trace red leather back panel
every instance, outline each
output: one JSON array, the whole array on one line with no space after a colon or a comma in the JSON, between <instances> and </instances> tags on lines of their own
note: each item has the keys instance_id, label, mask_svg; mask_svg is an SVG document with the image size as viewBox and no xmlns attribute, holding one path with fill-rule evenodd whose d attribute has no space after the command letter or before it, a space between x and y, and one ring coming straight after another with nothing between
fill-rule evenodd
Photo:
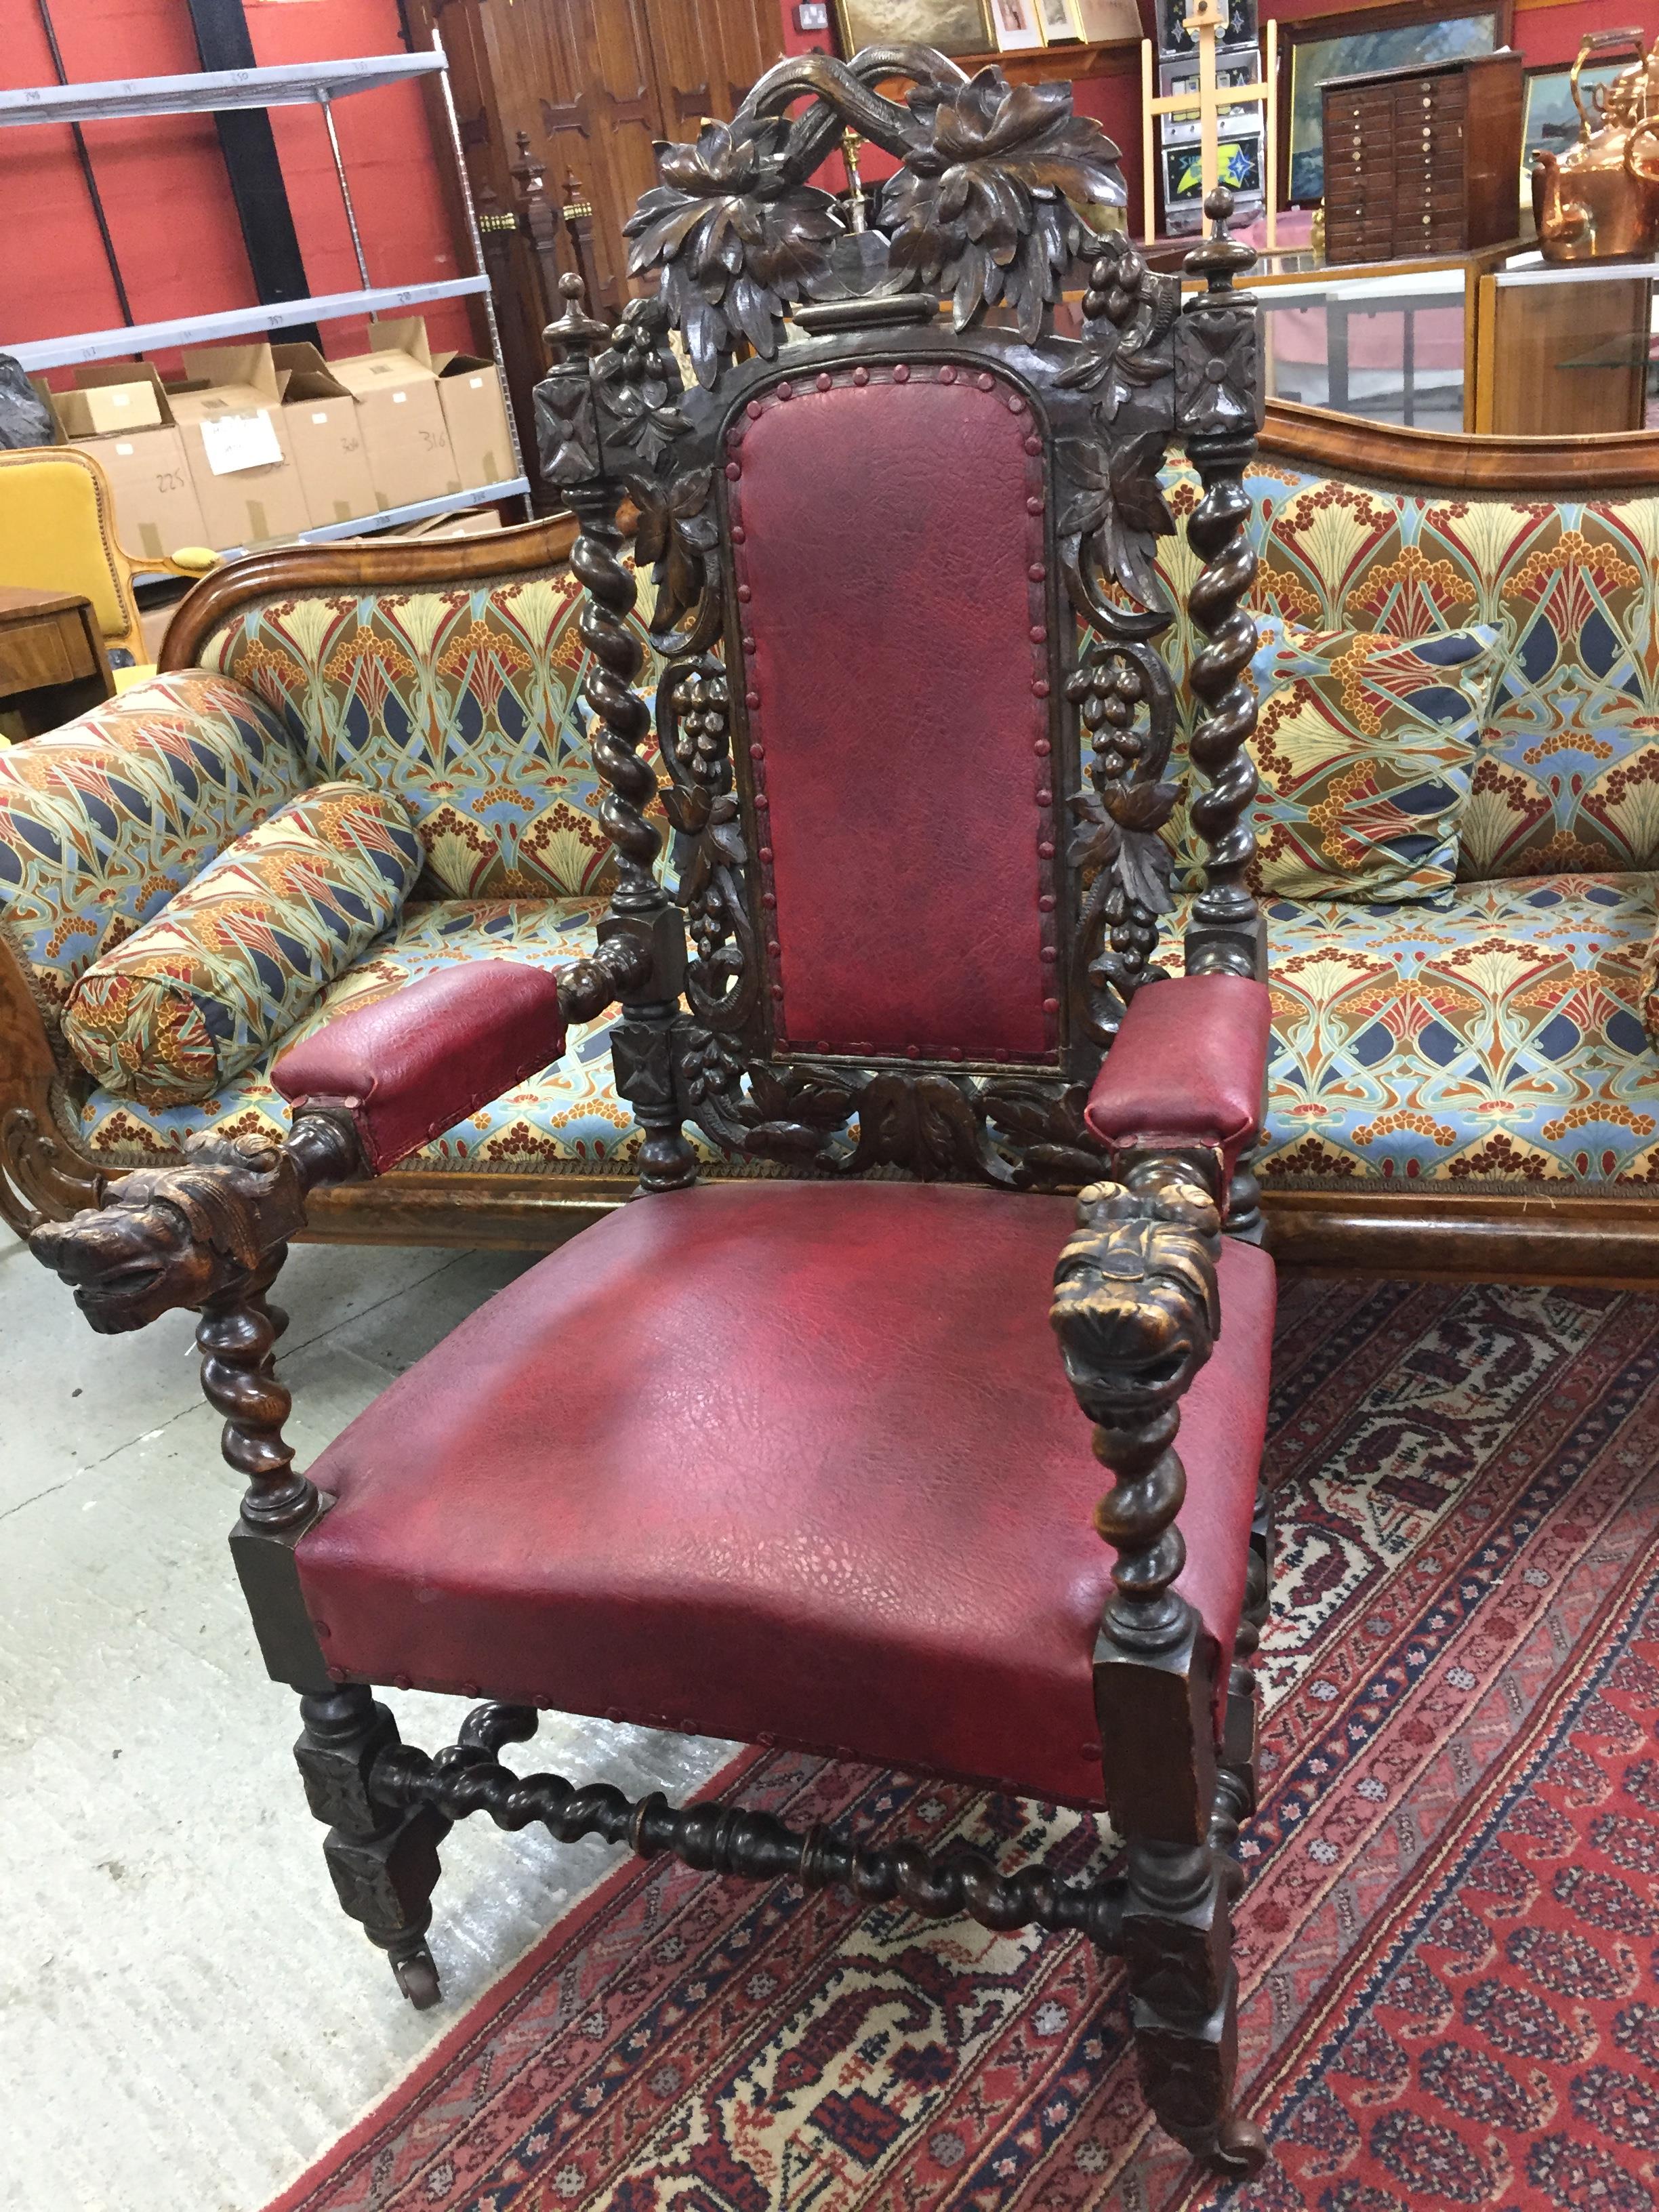
<instances>
[{"instance_id":1,"label":"red leather back panel","mask_svg":"<svg viewBox=\"0 0 1659 2212\"><path fill-rule=\"evenodd\" d=\"M986 372L919 363L781 381L750 405L731 430L726 472L741 634L775 1032L781 1048L952 1059L1042 1059L1058 1049L1053 862L1057 820L1049 745L1043 459L1030 409L1013 386Z\"/></svg>"}]
</instances>

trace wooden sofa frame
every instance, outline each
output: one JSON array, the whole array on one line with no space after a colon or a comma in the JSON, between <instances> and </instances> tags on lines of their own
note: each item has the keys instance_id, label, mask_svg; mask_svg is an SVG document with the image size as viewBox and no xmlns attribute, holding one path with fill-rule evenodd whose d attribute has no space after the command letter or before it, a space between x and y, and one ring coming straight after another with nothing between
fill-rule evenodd
<instances>
[{"instance_id":1,"label":"wooden sofa frame","mask_svg":"<svg viewBox=\"0 0 1659 2212\"><path fill-rule=\"evenodd\" d=\"M1659 1197L1621 1190L1452 1192L1357 1184L1263 1192L1270 1241L1281 1266L1402 1278L1644 1285L1659 1280ZM1650 489L1659 483L1659 431L1600 438L1507 439L1389 428L1274 400L1258 441L1262 454L1395 488L1583 495ZM322 1241L549 1249L627 1198L635 1185L628 1176L398 1170L372 1182L337 1184L314 1194L307 1234ZM317 546L260 554L217 570L188 594L171 623L159 661L163 672L191 667L204 640L239 608L274 593L388 585L429 587L512 576L566 558L575 533L574 520L562 516L476 538ZM53 1110L59 1076L38 1007L14 956L0 942L0 1213L21 1233L36 1219L100 1203L114 1170L81 1150Z\"/></svg>"}]
</instances>

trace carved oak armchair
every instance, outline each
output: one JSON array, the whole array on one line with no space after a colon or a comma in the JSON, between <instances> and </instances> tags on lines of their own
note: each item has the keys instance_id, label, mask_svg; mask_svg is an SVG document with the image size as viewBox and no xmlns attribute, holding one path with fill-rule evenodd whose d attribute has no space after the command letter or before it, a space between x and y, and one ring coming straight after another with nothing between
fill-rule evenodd
<instances>
[{"instance_id":1,"label":"carved oak armchair","mask_svg":"<svg viewBox=\"0 0 1659 2212\"><path fill-rule=\"evenodd\" d=\"M450 970L329 1024L278 1063L295 1121L280 1150L199 1142L185 1165L128 1176L105 1208L33 1237L100 1330L198 1309L204 1383L248 1488L231 1544L270 1673L301 1694L298 1759L339 1894L417 2005L436 1999L428 1902L447 1826L477 1810L748 1876L782 1876L1006 1927L1073 1928L1126 1961L1146 2094L1167 2129L1224 2171L1253 2169L1262 2140L1234 2111L1233 1838L1254 1802L1254 1649L1267 1602L1267 1522L1258 1489L1274 1292L1245 1163L1258 1126L1268 1026L1261 930L1249 890L1250 575L1239 478L1258 417L1255 321L1218 194L1192 298L1078 211L1123 199L1113 148L1059 84L1022 88L911 47L784 62L693 146L671 147L633 224L636 266L662 278L610 331L586 319L574 279L538 403L547 471L569 498L617 887L596 957L557 976L495 962ZM615 1076L644 1131L640 1196L526 1273L384 1393L305 1475L292 1465L268 1291L319 1182L373 1174L561 1053L565 1025L616 1005ZM733 1806L670 1807L500 1764L545 1706L885 1762L1109 1813L1120 1851L1091 1881L788 1829ZM1176 980L1155 967L1173 708L1150 556L1170 440L1200 468L1196 759L1210 780L1193 807L1212 856ZM665 888L616 514L634 500L667 670L657 705L677 882ZM877 234L842 236L832 203L804 182L848 123L900 157ZM435 1758L401 1744L379 1682L485 1699ZM702 1185L687 1123L744 1152L753 1176ZM1074 265L1085 275L1081 341L1053 334L1055 299Z\"/></svg>"}]
</instances>

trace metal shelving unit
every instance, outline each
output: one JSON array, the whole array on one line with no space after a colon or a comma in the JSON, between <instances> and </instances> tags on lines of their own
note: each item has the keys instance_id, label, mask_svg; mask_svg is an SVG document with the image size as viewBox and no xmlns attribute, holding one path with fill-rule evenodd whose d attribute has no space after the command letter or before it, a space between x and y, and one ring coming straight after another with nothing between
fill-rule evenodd
<instances>
[{"instance_id":1,"label":"metal shelving unit","mask_svg":"<svg viewBox=\"0 0 1659 2212\"><path fill-rule=\"evenodd\" d=\"M479 296L483 301L495 363L507 399L505 366L441 39L434 34L432 51L320 63L0 91L0 126L94 122L293 105L318 105L322 110L361 281L362 289L11 344L0 344L28 370L89 362L356 315L380 315L454 297ZM331 110L337 99L429 76L438 79L466 217L475 273L398 288L372 285ZM319 542L528 495L529 488L510 400L505 409L515 475L498 483L301 532L302 542Z\"/></svg>"}]
</instances>

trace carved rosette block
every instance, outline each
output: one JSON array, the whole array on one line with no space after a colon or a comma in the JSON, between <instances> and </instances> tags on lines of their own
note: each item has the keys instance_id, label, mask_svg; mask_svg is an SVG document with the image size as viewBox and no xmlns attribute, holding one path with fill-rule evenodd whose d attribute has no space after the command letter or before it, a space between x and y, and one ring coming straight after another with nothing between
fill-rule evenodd
<instances>
[{"instance_id":1,"label":"carved rosette block","mask_svg":"<svg viewBox=\"0 0 1659 2212\"><path fill-rule=\"evenodd\" d=\"M1191 819L1208 848L1206 885L1195 900L1187 936L1188 971L1266 975L1265 933L1248 879L1256 846L1249 815L1258 781L1247 744L1255 727L1258 701L1247 673L1258 637L1245 605L1258 564L1248 535L1251 501L1242 478L1254 452L1264 408L1257 302L1232 290L1233 276L1253 264L1254 252L1226 234L1232 195L1220 186L1205 202L1216 231L1187 256L1187 269L1206 280L1206 290L1189 301L1177 327L1176 347L1176 427L1203 484L1203 495L1188 525L1188 540L1205 562L1188 594L1192 618L1207 642L1193 657L1188 680L1201 709L1189 740L1190 757L1209 781L1192 801Z\"/></svg>"}]
</instances>

